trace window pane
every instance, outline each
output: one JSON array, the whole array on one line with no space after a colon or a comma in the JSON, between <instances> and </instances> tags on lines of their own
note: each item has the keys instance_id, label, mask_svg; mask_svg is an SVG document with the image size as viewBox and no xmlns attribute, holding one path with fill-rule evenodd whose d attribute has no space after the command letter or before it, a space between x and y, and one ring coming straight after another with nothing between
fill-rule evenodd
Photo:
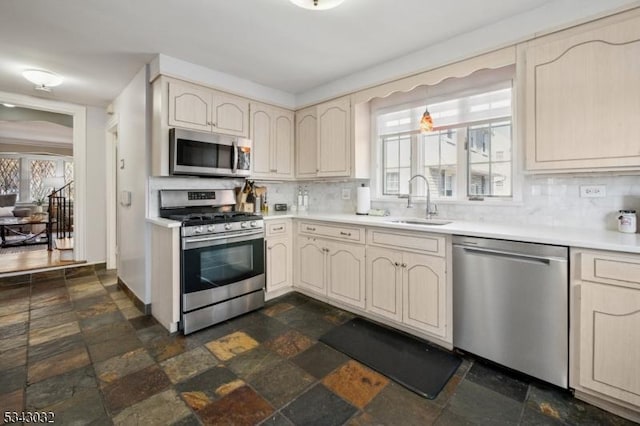
<instances>
[{"instance_id":1,"label":"window pane","mask_svg":"<svg viewBox=\"0 0 640 426\"><path fill-rule=\"evenodd\" d=\"M19 194L20 170L20 163L19 159L11 158L0 158L0 194Z\"/></svg>"},{"instance_id":2,"label":"window pane","mask_svg":"<svg viewBox=\"0 0 640 426\"><path fill-rule=\"evenodd\" d=\"M504 197L512 197L512 163L511 158L512 144L511 121L501 121L484 125L471 126L468 131L468 158L469 170L468 195Z\"/></svg>"},{"instance_id":3,"label":"window pane","mask_svg":"<svg viewBox=\"0 0 640 426\"><path fill-rule=\"evenodd\" d=\"M64 166L64 179L65 185L66 185L74 180L74 171L73 162L67 161L65 161Z\"/></svg>"},{"instance_id":4,"label":"window pane","mask_svg":"<svg viewBox=\"0 0 640 426\"><path fill-rule=\"evenodd\" d=\"M421 150L423 154L419 162L419 173L423 174L428 180L430 192L433 198L451 198L456 196L455 186L455 181L457 173L457 149L458 137L461 131L460 129L450 129L448 130L421 135L421 141L422 145ZM424 183L421 179L420 182L414 186L414 194L421 195L426 195L426 191Z\"/></svg>"},{"instance_id":5,"label":"window pane","mask_svg":"<svg viewBox=\"0 0 640 426\"><path fill-rule=\"evenodd\" d=\"M406 182L409 177L404 177L410 173L411 163L411 149L410 136L394 136L383 137L383 195L394 195L406 193Z\"/></svg>"},{"instance_id":6,"label":"window pane","mask_svg":"<svg viewBox=\"0 0 640 426\"><path fill-rule=\"evenodd\" d=\"M46 160L31 160L30 163L31 174L30 185L30 193L32 200L42 199L46 197L51 188L46 188L44 184L44 178L55 176L56 166L56 161Z\"/></svg>"}]
</instances>

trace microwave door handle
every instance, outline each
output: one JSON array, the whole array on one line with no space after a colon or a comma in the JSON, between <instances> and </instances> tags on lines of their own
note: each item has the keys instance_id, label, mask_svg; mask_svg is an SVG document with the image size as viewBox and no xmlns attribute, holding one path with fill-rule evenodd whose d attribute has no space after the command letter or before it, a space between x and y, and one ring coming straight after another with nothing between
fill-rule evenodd
<instances>
[{"instance_id":1,"label":"microwave door handle","mask_svg":"<svg viewBox=\"0 0 640 426\"><path fill-rule=\"evenodd\" d=\"M233 174L237 174L238 163L238 159L239 155L238 150L238 145L236 140L234 140L232 144L233 148L233 161L232 170Z\"/></svg>"}]
</instances>

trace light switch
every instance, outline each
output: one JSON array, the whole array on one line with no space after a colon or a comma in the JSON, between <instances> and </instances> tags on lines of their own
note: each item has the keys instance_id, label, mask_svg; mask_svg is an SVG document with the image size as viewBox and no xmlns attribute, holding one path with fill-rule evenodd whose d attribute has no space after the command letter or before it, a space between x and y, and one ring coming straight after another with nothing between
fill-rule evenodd
<instances>
[{"instance_id":1,"label":"light switch","mask_svg":"<svg viewBox=\"0 0 640 426\"><path fill-rule=\"evenodd\" d=\"M351 192L350 188L343 188L342 191L342 199L345 200L349 200L351 197Z\"/></svg>"}]
</instances>

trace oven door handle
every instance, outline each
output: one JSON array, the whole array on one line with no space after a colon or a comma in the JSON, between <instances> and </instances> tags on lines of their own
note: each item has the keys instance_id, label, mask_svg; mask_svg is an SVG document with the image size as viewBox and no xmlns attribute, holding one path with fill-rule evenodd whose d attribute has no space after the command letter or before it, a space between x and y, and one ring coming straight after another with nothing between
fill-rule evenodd
<instances>
[{"instance_id":1,"label":"oven door handle","mask_svg":"<svg viewBox=\"0 0 640 426\"><path fill-rule=\"evenodd\" d=\"M208 246L213 246L243 241L250 241L264 238L264 234L261 230L260 232L248 232L230 235L225 235L208 237L194 238L184 238L182 245L182 249L185 250L193 249Z\"/></svg>"}]
</instances>

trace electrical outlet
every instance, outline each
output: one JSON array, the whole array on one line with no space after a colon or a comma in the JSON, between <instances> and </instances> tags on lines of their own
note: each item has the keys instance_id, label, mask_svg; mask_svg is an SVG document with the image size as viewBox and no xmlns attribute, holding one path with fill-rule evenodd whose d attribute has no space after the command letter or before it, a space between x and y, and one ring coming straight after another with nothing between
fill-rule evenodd
<instances>
[{"instance_id":1,"label":"electrical outlet","mask_svg":"<svg viewBox=\"0 0 640 426\"><path fill-rule=\"evenodd\" d=\"M349 188L343 188L342 191L342 199L345 200L349 200L351 197L351 189Z\"/></svg>"},{"instance_id":2,"label":"electrical outlet","mask_svg":"<svg viewBox=\"0 0 640 426\"><path fill-rule=\"evenodd\" d=\"M580 185L580 198L600 198L606 196L606 185Z\"/></svg>"}]
</instances>

